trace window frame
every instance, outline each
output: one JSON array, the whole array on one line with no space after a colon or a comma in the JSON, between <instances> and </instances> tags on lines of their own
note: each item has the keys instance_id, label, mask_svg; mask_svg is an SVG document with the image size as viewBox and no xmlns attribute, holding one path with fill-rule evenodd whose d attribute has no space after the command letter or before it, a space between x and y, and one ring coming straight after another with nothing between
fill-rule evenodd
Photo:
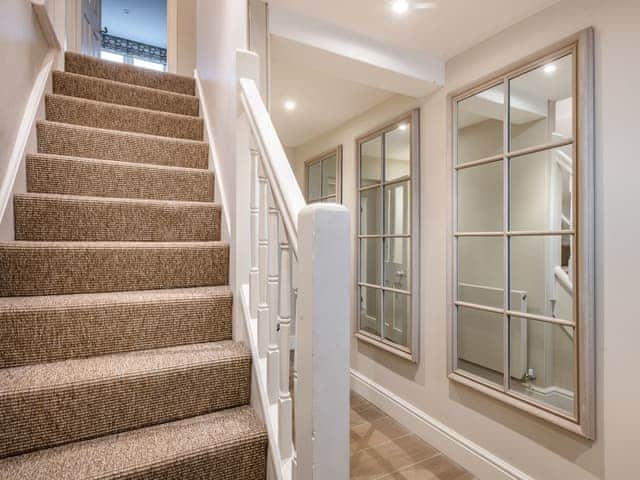
<instances>
[{"instance_id":1,"label":"window frame","mask_svg":"<svg viewBox=\"0 0 640 480\"><path fill-rule=\"evenodd\" d=\"M410 312L408 326L408 347L403 346L381 336L364 331L360 327L360 300L355 301L355 337L359 340L375 346L416 364L419 360L420 346L420 280L420 241L420 193L419 189L420 179L420 109L416 108L387 122L371 131L355 139L356 160L355 183L357 209L355 239L356 244L355 251L356 262L355 285L356 298L360 299L360 286L371 287L381 290L381 306L382 324L384 320L384 291L396 291L390 287L370 285L360 280L361 264L360 242L363 235L361 235L360 195L362 191L378 187L382 189L383 208L381 229L384 229L384 187L408 181L410 186L410 198L411 212L409 229L411 265L410 282ZM382 151L385 152L384 135L397 128L398 123L409 122L411 135L409 175L386 181L384 165L381 165L381 183L362 187L360 183L361 145L377 137L382 135ZM384 278L384 260L381 265L382 273ZM384 243L381 250L384 256ZM380 234L382 239L387 236Z\"/></svg>"},{"instance_id":2,"label":"window frame","mask_svg":"<svg viewBox=\"0 0 640 480\"><path fill-rule=\"evenodd\" d=\"M304 162L304 192L305 200L308 204L315 203L321 203L330 198L336 196L336 204L342 204L342 171L343 149L342 145L339 145L314 157L309 159ZM314 200L309 200L309 171L310 167L318 163L320 163L334 155L336 156L336 193L331 195L323 196ZM321 186L322 184L322 169L321 171Z\"/></svg>"},{"instance_id":3,"label":"window frame","mask_svg":"<svg viewBox=\"0 0 640 480\"><path fill-rule=\"evenodd\" d=\"M595 369L595 257L594 107L594 29L589 28L558 42L471 85L451 93L448 97L449 153L451 169L452 221L450 225L449 286L448 378L588 439L595 439L595 392L596 388ZM476 94L498 85L504 85L504 117L503 142L506 147L510 131L509 81L515 78L569 54L573 54L572 94L573 98L573 137L571 141L574 159L573 192L574 225L572 229L575 248L573 310L574 334L575 402L574 415L567 415L510 389L507 381L499 388L481 377L457 368L458 355L457 306L464 302L457 301L457 238L472 236L458 231L457 172L461 169L457 162L457 107L459 102ZM499 238L511 238L532 233L508 230L509 177L503 177L503 199L505 216ZM499 156L506 174L509 167L509 159L537 151L550 150L554 144L561 145L569 142L563 141L511 152L505 147ZM509 323L510 313L506 307L499 312L505 318L504 351L505 359L504 378L509 380ZM505 292L509 291L509 253L507 248L504 252ZM465 164L462 168L489 162L492 157ZM537 321L536 315L520 314L518 318Z\"/></svg>"}]
</instances>

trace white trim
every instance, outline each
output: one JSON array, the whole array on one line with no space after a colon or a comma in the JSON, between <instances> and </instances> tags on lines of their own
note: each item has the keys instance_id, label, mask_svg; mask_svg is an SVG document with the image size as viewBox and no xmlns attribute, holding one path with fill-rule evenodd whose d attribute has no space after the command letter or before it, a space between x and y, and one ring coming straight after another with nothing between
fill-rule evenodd
<instances>
[{"instance_id":1,"label":"white trim","mask_svg":"<svg viewBox=\"0 0 640 480\"><path fill-rule=\"evenodd\" d=\"M533 478L506 461L473 442L385 388L355 370L351 369L351 385L353 390L384 411L408 429L421 438L440 450L479 478L495 480L534 480Z\"/></svg>"},{"instance_id":2,"label":"white trim","mask_svg":"<svg viewBox=\"0 0 640 480\"><path fill-rule=\"evenodd\" d=\"M200 116L204 121L206 140L209 145L209 154L210 160L208 168L214 172L215 180L215 194L216 200L222 207L223 240L231 240L231 228L229 216L229 205L225 188L222 182L219 173L221 171L220 164L215 145L215 138L213 134L213 129L206 103L203 98L203 92L201 80L196 69L194 75L196 86L196 95L200 101Z\"/></svg>"}]
</instances>

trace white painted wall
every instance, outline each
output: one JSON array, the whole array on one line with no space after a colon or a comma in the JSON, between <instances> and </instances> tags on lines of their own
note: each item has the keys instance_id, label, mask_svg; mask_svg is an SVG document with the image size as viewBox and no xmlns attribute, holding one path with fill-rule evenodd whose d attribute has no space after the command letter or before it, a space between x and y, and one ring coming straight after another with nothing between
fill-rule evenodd
<instances>
[{"instance_id":1,"label":"white painted wall","mask_svg":"<svg viewBox=\"0 0 640 480\"><path fill-rule=\"evenodd\" d=\"M631 206L640 204L640 191L637 186L640 170L637 154L640 149L640 139L636 133L640 98L637 92L640 75L636 47L640 42L640 3L636 0L564 0L447 62L445 88L428 98L418 102L421 107L422 141L421 174L421 309L421 362L413 365L366 344L352 341L352 368L536 480L630 479L640 468L640 457L635 453L640 422L640 387L630 370L637 361L637 340L640 335L640 308L636 302L636 273L640 268L640 257L635 246L640 235L640 226ZM447 234L451 217L450 165L447 156L447 94L556 41L589 26L594 26L596 33L596 136L597 328L597 405L598 429L596 442L586 441L517 410L447 380L448 274L449 238ZM333 132L296 149L296 173L301 180L304 160L339 143L344 143L344 203L353 210L356 204L355 187L354 139L371 128L415 106L413 101L396 97ZM468 453L445 444L451 454L468 464Z\"/></svg>"}]
</instances>

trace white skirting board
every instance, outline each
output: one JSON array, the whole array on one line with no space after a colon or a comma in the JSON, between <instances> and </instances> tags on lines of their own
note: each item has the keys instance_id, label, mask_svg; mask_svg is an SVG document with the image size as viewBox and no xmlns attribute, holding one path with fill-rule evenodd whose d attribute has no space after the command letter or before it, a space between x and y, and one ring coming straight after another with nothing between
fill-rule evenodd
<instances>
[{"instance_id":1,"label":"white skirting board","mask_svg":"<svg viewBox=\"0 0 640 480\"><path fill-rule=\"evenodd\" d=\"M415 406L409 403L367 377L352 369L351 374L351 386L353 391L368 400L422 439L438 449L482 480L535 480L528 475L427 414Z\"/></svg>"}]
</instances>

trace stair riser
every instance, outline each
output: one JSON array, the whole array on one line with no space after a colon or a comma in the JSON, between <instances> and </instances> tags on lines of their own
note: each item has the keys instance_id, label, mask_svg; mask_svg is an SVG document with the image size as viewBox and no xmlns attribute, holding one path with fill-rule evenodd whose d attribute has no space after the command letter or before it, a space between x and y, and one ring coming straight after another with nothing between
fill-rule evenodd
<instances>
[{"instance_id":1,"label":"stair riser","mask_svg":"<svg viewBox=\"0 0 640 480\"><path fill-rule=\"evenodd\" d=\"M15 309L0 311L0 368L4 368L116 353L226 340L232 339L232 299L230 295L200 299L188 299L177 301L93 305L34 310L24 309Z\"/></svg>"},{"instance_id":2,"label":"stair riser","mask_svg":"<svg viewBox=\"0 0 640 480\"><path fill-rule=\"evenodd\" d=\"M227 408L249 404L251 363L247 357L228 362L160 373L153 375L116 379L66 388L0 397L0 416L4 428L0 432L0 457L8 456L71 442L125 431L161 423L199 415Z\"/></svg>"},{"instance_id":3,"label":"stair riser","mask_svg":"<svg viewBox=\"0 0 640 480\"><path fill-rule=\"evenodd\" d=\"M90 244L81 244L73 247L7 246L0 248L0 296L24 296L106 292L224 285L228 283L228 249L226 245L170 247L152 244L144 247L123 247L111 246L97 247Z\"/></svg>"},{"instance_id":4,"label":"stair riser","mask_svg":"<svg viewBox=\"0 0 640 480\"><path fill-rule=\"evenodd\" d=\"M77 54L68 51L65 55L65 70L72 73L115 81L124 83L189 95L195 95L195 80L192 78L145 70L131 66L119 64Z\"/></svg>"},{"instance_id":5,"label":"stair riser","mask_svg":"<svg viewBox=\"0 0 640 480\"><path fill-rule=\"evenodd\" d=\"M174 204L161 202L90 200L73 197L75 199L16 195L14 203L15 229L15 239L21 241L213 241L219 240L221 211L218 206L210 203L194 204Z\"/></svg>"},{"instance_id":6,"label":"stair riser","mask_svg":"<svg viewBox=\"0 0 640 480\"><path fill-rule=\"evenodd\" d=\"M48 156L26 156L27 191L37 193L47 193L101 197L150 199L206 202L214 200L214 177L212 172L201 170L173 170L142 165L128 164L121 162L99 161Z\"/></svg>"},{"instance_id":7,"label":"stair riser","mask_svg":"<svg viewBox=\"0 0 640 480\"><path fill-rule=\"evenodd\" d=\"M203 140L203 124L201 119L194 117L172 114L91 101L69 97L48 95L45 100L47 120L89 127L170 137L197 140Z\"/></svg>"},{"instance_id":8,"label":"stair riser","mask_svg":"<svg viewBox=\"0 0 640 480\"><path fill-rule=\"evenodd\" d=\"M208 165L208 147L206 143L142 135L113 131L70 126L63 124L47 122L40 122L37 127L38 145L38 151L42 153L109 160L182 167L206 169Z\"/></svg>"},{"instance_id":9,"label":"stair riser","mask_svg":"<svg viewBox=\"0 0 640 480\"><path fill-rule=\"evenodd\" d=\"M53 75L53 93L120 105L124 105L152 110L194 116L199 116L199 100L195 97L141 87L64 72L55 71Z\"/></svg>"}]
</instances>

